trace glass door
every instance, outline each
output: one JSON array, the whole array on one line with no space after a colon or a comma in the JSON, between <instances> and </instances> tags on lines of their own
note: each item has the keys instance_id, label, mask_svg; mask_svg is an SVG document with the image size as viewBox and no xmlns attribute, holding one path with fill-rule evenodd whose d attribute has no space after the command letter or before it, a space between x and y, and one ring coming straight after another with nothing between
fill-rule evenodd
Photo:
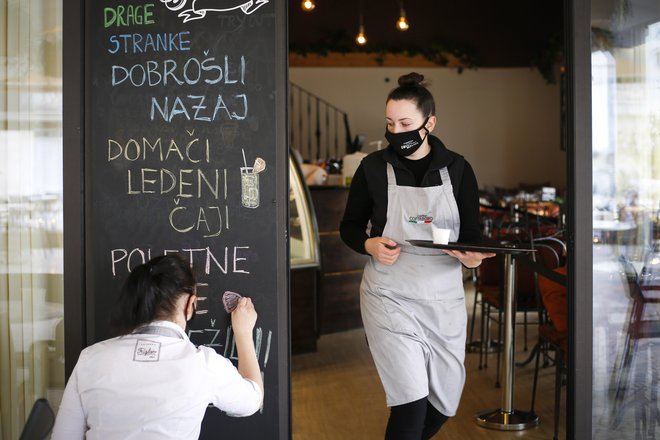
<instances>
[{"instance_id":1,"label":"glass door","mask_svg":"<svg viewBox=\"0 0 660 440\"><path fill-rule=\"evenodd\" d=\"M591 10L592 184L593 323L592 438L617 440L656 438L660 437L660 411L658 405L660 367L660 2L647 0L593 0Z\"/></svg>"}]
</instances>

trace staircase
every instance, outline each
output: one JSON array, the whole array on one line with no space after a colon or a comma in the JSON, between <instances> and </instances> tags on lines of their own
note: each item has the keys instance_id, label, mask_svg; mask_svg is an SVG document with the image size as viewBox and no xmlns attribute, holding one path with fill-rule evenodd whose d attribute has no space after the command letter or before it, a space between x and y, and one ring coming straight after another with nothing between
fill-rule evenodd
<instances>
[{"instance_id":1,"label":"staircase","mask_svg":"<svg viewBox=\"0 0 660 440\"><path fill-rule=\"evenodd\" d=\"M305 163L319 163L334 159L341 159L344 155L353 151L354 146L350 130L347 113L314 94L295 84L290 83L289 99L290 147L299 151Z\"/></svg>"}]
</instances>

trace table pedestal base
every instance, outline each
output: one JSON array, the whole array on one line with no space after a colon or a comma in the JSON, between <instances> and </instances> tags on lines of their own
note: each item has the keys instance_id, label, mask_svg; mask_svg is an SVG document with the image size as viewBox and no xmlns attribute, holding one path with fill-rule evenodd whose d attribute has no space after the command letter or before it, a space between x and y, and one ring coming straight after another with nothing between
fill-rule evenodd
<instances>
[{"instance_id":1,"label":"table pedestal base","mask_svg":"<svg viewBox=\"0 0 660 440\"><path fill-rule=\"evenodd\" d=\"M495 409L482 412L476 415L476 421L478 425L487 428L505 431L511 431L524 430L538 425L539 420L537 415L535 413L515 410L511 412L506 412L500 409Z\"/></svg>"}]
</instances>

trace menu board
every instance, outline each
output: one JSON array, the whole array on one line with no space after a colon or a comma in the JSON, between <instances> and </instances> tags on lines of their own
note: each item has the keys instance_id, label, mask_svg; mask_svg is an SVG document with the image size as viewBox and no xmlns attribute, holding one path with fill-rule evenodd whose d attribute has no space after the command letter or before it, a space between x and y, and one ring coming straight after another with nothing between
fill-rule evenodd
<instances>
[{"instance_id":1,"label":"menu board","mask_svg":"<svg viewBox=\"0 0 660 440\"><path fill-rule=\"evenodd\" d=\"M86 0L85 41L85 269L88 344L110 337L108 315L131 268L165 253L178 253L190 261L199 281L197 313L188 330L192 343L212 347L223 356L237 361L229 315L223 310L222 295L227 289L252 298L259 316L253 336L266 389L263 410L249 418L231 418L214 408L208 409L200 438L289 438L288 324L288 260L286 244L288 180L286 133L286 4L269 0L167 0L135 1Z\"/></svg>"}]
</instances>

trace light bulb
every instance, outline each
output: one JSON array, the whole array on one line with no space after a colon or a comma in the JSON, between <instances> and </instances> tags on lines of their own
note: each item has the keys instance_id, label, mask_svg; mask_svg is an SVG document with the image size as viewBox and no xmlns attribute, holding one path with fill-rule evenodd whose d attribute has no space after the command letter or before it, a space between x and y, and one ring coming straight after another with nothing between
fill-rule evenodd
<instances>
[{"instance_id":1,"label":"light bulb","mask_svg":"<svg viewBox=\"0 0 660 440\"><path fill-rule=\"evenodd\" d=\"M358 34L356 38L356 42L360 45L362 45L366 44L367 40L365 35L363 27L361 26Z\"/></svg>"},{"instance_id":2,"label":"light bulb","mask_svg":"<svg viewBox=\"0 0 660 440\"><path fill-rule=\"evenodd\" d=\"M408 30L409 26L409 24L406 19L405 15L402 14L398 20L396 26L397 24L397 29L400 31L404 31Z\"/></svg>"},{"instance_id":3,"label":"light bulb","mask_svg":"<svg viewBox=\"0 0 660 440\"><path fill-rule=\"evenodd\" d=\"M303 0L301 4L302 9L307 12L311 12L315 8L315 4L313 0Z\"/></svg>"}]
</instances>

